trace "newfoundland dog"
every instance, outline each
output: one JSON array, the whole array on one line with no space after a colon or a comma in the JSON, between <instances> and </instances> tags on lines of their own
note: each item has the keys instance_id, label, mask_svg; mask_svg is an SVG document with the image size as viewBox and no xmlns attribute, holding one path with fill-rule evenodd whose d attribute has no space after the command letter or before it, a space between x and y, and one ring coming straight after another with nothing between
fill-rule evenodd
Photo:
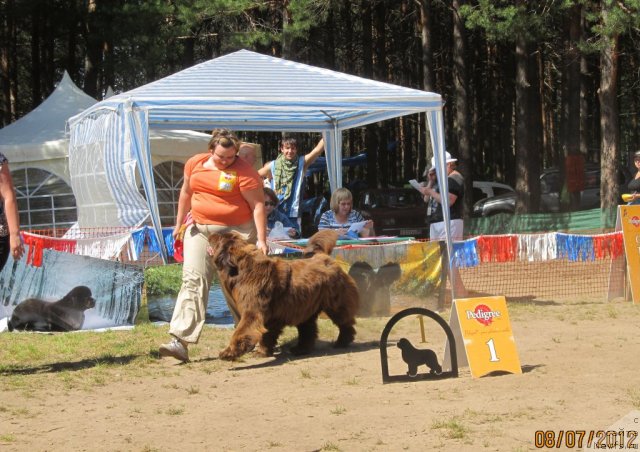
<instances>
[{"instance_id":1,"label":"newfoundland dog","mask_svg":"<svg viewBox=\"0 0 640 452\"><path fill-rule=\"evenodd\" d=\"M323 311L339 327L339 334L334 347L347 347L355 338L355 316L358 310L359 298L356 284L329 255L335 246L338 236L335 231L323 230L311 237L304 252L305 259L288 259L269 257L234 233L215 234L210 237L211 253L222 285L231 296L240 315L240 319L229 344L219 355L221 359L233 360L254 348L257 343L257 354L271 357L284 326L296 326L298 331L298 344L290 350L295 354L309 354L314 347L318 332L316 323L318 315Z\"/></svg>"}]
</instances>

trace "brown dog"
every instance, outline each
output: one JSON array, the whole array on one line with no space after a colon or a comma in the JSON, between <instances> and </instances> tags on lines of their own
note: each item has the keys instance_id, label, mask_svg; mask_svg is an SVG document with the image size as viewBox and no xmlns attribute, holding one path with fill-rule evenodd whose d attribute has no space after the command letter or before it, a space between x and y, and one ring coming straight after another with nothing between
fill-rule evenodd
<instances>
[{"instance_id":1,"label":"brown dog","mask_svg":"<svg viewBox=\"0 0 640 452\"><path fill-rule=\"evenodd\" d=\"M358 291L355 283L329 255L335 245L339 234L330 230L323 230L312 236L304 253L309 258L292 260L269 257L234 233L214 234L210 238L214 263L219 273L221 283L232 297L240 316L239 322L231 339L229 346L220 353L220 359L233 360L250 350L259 342L257 352L263 356L271 356L284 326L295 326L298 330L298 342L291 352L295 354L307 354L313 349L317 336L317 318L322 310L339 327L339 335L334 347L346 347L353 341L355 334L354 324L359 301Z\"/></svg>"},{"instance_id":2,"label":"brown dog","mask_svg":"<svg viewBox=\"0 0 640 452\"><path fill-rule=\"evenodd\" d=\"M54 302L49 302L34 298L24 300L16 306L8 323L8 331L17 330L44 331L72 331L81 329L85 317L84 310L95 307L95 300L90 289L84 286L77 286L61 299Z\"/></svg>"}]
</instances>

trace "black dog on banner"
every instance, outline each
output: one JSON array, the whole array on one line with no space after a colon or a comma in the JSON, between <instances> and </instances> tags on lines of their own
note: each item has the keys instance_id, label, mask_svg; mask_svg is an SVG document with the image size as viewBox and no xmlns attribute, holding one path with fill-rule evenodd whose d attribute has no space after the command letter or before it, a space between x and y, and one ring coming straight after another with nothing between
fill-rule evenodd
<instances>
[{"instance_id":1,"label":"black dog on banner","mask_svg":"<svg viewBox=\"0 0 640 452\"><path fill-rule=\"evenodd\" d=\"M77 286L61 299L54 302L49 302L34 298L30 298L22 301L15 308L8 323L8 331L21 330L48 332L59 332L81 330L85 317L84 311L95 307L95 300L90 289L85 286Z\"/></svg>"},{"instance_id":2,"label":"black dog on banner","mask_svg":"<svg viewBox=\"0 0 640 452\"><path fill-rule=\"evenodd\" d=\"M397 347L401 349L402 360L408 365L408 370L407 375L414 377L417 375L417 370L420 365L426 365L430 370L430 374L434 374L438 375L442 373L442 368L438 362L437 356L433 350L427 349L416 349L406 338L402 338L397 342Z\"/></svg>"}]
</instances>

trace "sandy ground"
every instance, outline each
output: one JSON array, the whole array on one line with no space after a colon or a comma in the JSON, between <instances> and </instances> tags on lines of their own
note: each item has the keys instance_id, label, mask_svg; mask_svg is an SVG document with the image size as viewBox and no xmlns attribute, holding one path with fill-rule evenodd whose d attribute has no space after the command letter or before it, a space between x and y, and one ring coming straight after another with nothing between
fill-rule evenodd
<instances>
[{"instance_id":1,"label":"sandy ground","mask_svg":"<svg viewBox=\"0 0 640 452\"><path fill-rule=\"evenodd\" d=\"M388 318L362 321L355 345L346 351L334 351L329 341L336 331L329 327L315 354L300 358L289 355L286 343L276 358L249 357L233 364L217 360L218 345L207 341L214 331L205 329L202 342L192 350L193 361L185 366L172 359L155 359L140 376L113 379L88 390L60 390L42 385L31 390L3 388L0 415L0 451L84 450L89 451L320 451L365 451L486 450L505 451L536 450L535 431L550 431L556 436L562 431L605 429L626 414L640 408L639 363L640 357L640 308L628 302L576 301L509 304L511 320L523 373L472 378L468 368L461 368L459 378L382 384L378 338ZM421 335L416 317L402 320L389 335L389 370L392 375L407 372L394 343L401 335L420 345ZM425 320L427 346L435 350L441 361L445 346L436 324ZM559 449L580 449L567 447L562 439ZM638 424L627 429L640 430Z\"/></svg>"}]
</instances>

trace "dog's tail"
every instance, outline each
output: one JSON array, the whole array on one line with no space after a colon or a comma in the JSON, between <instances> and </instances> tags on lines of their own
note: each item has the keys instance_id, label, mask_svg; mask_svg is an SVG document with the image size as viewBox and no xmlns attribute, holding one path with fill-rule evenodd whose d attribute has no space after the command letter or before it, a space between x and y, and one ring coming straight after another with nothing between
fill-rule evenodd
<instances>
[{"instance_id":1,"label":"dog's tail","mask_svg":"<svg viewBox=\"0 0 640 452\"><path fill-rule=\"evenodd\" d=\"M331 254L335 246L339 236L338 232L329 229L325 229L319 231L309 238L307 246L303 251L303 257L310 257L316 254Z\"/></svg>"}]
</instances>

